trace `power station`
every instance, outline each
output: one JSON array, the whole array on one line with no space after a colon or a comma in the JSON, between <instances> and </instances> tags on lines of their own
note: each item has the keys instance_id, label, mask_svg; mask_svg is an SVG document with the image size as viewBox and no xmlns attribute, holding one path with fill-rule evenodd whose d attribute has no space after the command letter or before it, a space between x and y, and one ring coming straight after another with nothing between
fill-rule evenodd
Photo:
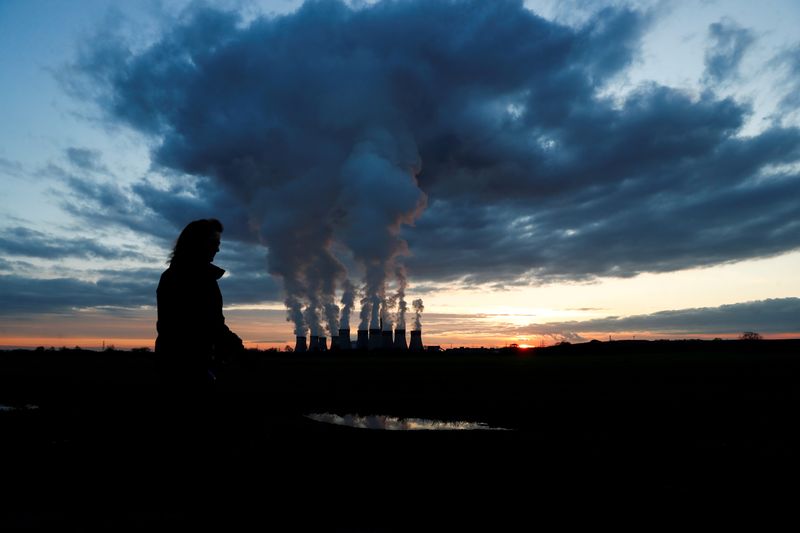
<instances>
[{"instance_id":1,"label":"power station","mask_svg":"<svg viewBox=\"0 0 800 533\"><path fill-rule=\"evenodd\" d=\"M331 336L330 351L348 350L385 351L409 351L420 352L424 350L422 342L421 330L411 330L410 345L406 339L406 332L405 328L387 329L374 328L367 330L358 330L356 343L351 343L350 329L338 329L338 336ZM327 338L323 336L312 335L308 338L304 336L296 336L295 352L319 352L328 351Z\"/></svg>"}]
</instances>

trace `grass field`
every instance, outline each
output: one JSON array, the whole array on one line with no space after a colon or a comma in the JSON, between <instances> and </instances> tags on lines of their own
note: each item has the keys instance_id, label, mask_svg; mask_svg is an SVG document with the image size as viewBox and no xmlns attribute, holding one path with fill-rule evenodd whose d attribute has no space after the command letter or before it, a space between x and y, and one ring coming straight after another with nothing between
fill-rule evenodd
<instances>
[{"instance_id":1,"label":"grass field","mask_svg":"<svg viewBox=\"0 0 800 533\"><path fill-rule=\"evenodd\" d=\"M225 368L212 392L194 402L178 401L160 388L155 354L67 350L0 352L0 389L2 452L6 458L4 520L13 525L216 525L224 528L246 520L271 525L285 519L301 530L368 530L489 520L494 530L512 529L504 517L525 515L549 500L577 502L639 498L647 494L740 494L793 485L800 438L796 420L800 403L800 341L677 341L592 343L526 351L449 351L438 354L332 353L302 356L275 352L253 353ZM512 431L385 431L335 426L307 419L307 413L382 415L484 423Z\"/></svg>"}]
</instances>

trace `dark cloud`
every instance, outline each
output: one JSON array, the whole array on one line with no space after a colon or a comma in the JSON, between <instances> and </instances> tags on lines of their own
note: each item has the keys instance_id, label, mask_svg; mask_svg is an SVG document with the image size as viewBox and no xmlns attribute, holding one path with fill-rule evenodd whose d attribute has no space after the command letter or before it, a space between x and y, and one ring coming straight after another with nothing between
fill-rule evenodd
<instances>
[{"instance_id":1,"label":"dark cloud","mask_svg":"<svg viewBox=\"0 0 800 533\"><path fill-rule=\"evenodd\" d=\"M168 189L159 188L146 179L131 186L122 186L112 182L99 183L91 179L67 175L64 182L66 194L61 195L61 205L65 210L93 227L119 227L132 230L143 236L151 236L154 244L163 248L162 264L165 269L169 253L181 230L192 220L212 217L219 218L224 224L223 243L216 262L229 272L221 283L226 304L237 305L277 300L279 288L266 269L266 250L252 245L255 239L240 206L234 203L218 188L214 188L207 179L178 180ZM96 245L83 246L84 242L76 240L69 243L70 250L75 254L90 255L96 249ZM40 256L47 252L54 258L60 256L56 237L50 237L50 247L42 246ZM33 248L36 239L20 236L19 248ZM161 271L148 272L155 288ZM112 275L113 271L102 271L101 275ZM22 234L36 233L21 228ZM43 234L39 240L45 240Z\"/></svg>"},{"instance_id":2,"label":"dark cloud","mask_svg":"<svg viewBox=\"0 0 800 533\"><path fill-rule=\"evenodd\" d=\"M163 246L171 247L182 229L191 221L203 218L218 218L224 223L226 239L255 243L253 231L248 224L246 214L241 206L235 202L225 190L214 186L208 178L177 180L167 188L156 186L151 180L145 179L131 185L123 186L111 181L99 182L92 179L68 176L63 179L64 193L58 196L62 209L87 223L105 227L122 227L153 238Z\"/></svg>"},{"instance_id":3,"label":"dark cloud","mask_svg":"<svg viewBox=\"0 0 800 533\"><path fill-rule=\"evenodd\" d=\"M219 281L226 305L238 305L281 301L279 284L267 271L268 260L262 248L253 246L248 243L241 243L228 240L228 230L226 226L223 236L220 251L214 262L219 266L227 271L227 275Z\"/></svg>"},{"instance_id":4,"label":"dark cloud","mask_svg":"<svg viewBox=\"0 0 800 533\"><path fill-rule=\"evenodd\" d=\"M80 237L66 237L49 234L20 226L0 229L0 253L9 256L17 256L48 259L77 258L126 259L142 259L142 254L138 251L105 245L92 238Z\"/></svg>"},{"instance_id":5,"label":"dark cloud","mask_svg":"<svg viewBox=\"0 0 800 533\"><path fill-rule=\"evenodd\" d=\"M231 218L232 238L270 245L270 272L282 275L301 269L310 277L339 280L342 268L332 255L330 242L339 242L369 265L385 270L382 257L404 253L401 236L412 254L405 262L416 280L457 280L509 284L661 272L777 254L800 248L799 175L774 169L800 162L800 130L775 126L749 138L740 135L751 109L708 90L698 97L655 84L644 84L619 101L601 96L601 90L633 62L651 15L622 7L594 12L581 27L567 27L539 18L515 1L467 1L411 0L352 8L335 1L311 2L292 15L242 22L234 13L192 7L151 47L133 52L119 38L96 39L79 67L110 121L135 128L154 139L153 160L164 169L199 177L195 191L141 184L127 191L75 182L70 185L92 201L72 210L87 212L102 199L110 203L99 215L135 227L162 225L164 240L187 219L220 212ZM750 32L724 21L710 28L714 45L707 58L708 75L719 81L732 76L753 38ZM397 170L415 175L428 200L427 210L411 225L420 212L419 193ZM328 289L304 287L315 294Z\"/></svg>"},{"instance_id":6,"label":"dark cloud","mask_svg":"<svg viewBox=\"0 0 800 533\"><path fill-rule=\"evenodd\" d=\"M149 182L145 180L134 185L121 184L112 173L98 178L78 167L79 172L51 163L38 171L36 175L52 184L49 192L60 208L77 219L80 228L103 228L109 230L127 229L165 241L172 238L174 230L164 216L150 208L134 189L149 187ZM165 197L173 191L164 191ZM185 195L180 195L179 199L184 199Z\"/></svg>"},{"instance_id":7,"label":"dark cloud","mask_svg":"<svg viewBox=\"0 0 800 533\"><path fill-rule=\"evenodd\" d=\"M22 177L24 174L24 168L20 162L0 157L0 174L4 174L8 176L15 177Z\"/></svg>"},{"instance_id":8,"label":"dark cloud","mask_svg":"<svg viewBox=\"0 0 800 533\"><path fill-rule=\"evenodd\" d=\"M153 281L152 274L139 271L132 271L102 278L95 282L90 282L67 278L39 279L16 275L0 275L0 298L5 303L0 309L0 314L10 316L33 313L70 313L77 309L97 307L130 307L155 305L155 291L156 285Z\"/></svg>"},{"instance_id":9,"label":"dark cloud","mask_svg":"<svg viewBox=\"0 0 800 533\"><path fill-rule=\"evenodd\" d=\"M156 290L163 268L152 268L88 271L89 276L96 277L97 281L87 281L66 277L43 279L23 274L0 275L0 298L4 303L0 314L7 316L54 313L69 314L79 309L103 307L114 308L109 311L117 315L124 312L124 308L156 305ZM226 306L259 303L278 300L278 286L264 270L257 271L252 268L243 268L242 261L219 261L229 273L219 281ZM152 317L155 321L155 309Z\"/></svg>"},{"instance_id":10,"label":"dark cloud","mask_svg":"<svg viewBox=\"0 0 800 533\"><path fill-rule=\"evenodd\" d=\"M85 223L95 227L121 227L164 240L171 238L175 230L161 214L155 212L128 186L123 186L111 181L100 182L90 179L73 176L66 176L62 183L65 192L58 191L57 196L62 209ZM140 186L147 187L146 183Z\"/></svg>"},{"instance_id":11,"label":"dark cloud","mask_svg":"<svg viewBox=\"0 0 800 533\"><path fill-rule=\"evenodd\" d=\"M786 91L779 104L779 109L783 114L797 112L800 108L800 43L795 45L780 52L770 61L768 67L781 69L784 72L783 85Z\"/></svg>"},{"instance_id":12,"label":"dark cloud","mask_svg":"<svg viewBox=\"0 0 800 533\"><path fill-rule=\"evenodd\" d=\"M719 83L737 77L739 66L746 52L756 40L754 32L740 26L730 19L726 19L709 25L708 34L710 43L705 55L705 76L711 83Z\"/></svg>"},{"instance_id":13,"label":"dark cloud","mask_svg":"<svg viewBox=\"0 0 800 533\"><path fill-rule=\"evenodd\" d=\"M411 272L424 278L455 279L466 276L467 282L488 282L521 278L532 283L562 279L585 279L597 276L632 276L642 272L664 272L754 257L775 255L800 246L800 207L794 199L800 195L800 178L791 173L761 180L754 179L756 169L781 160L775 153L796 151L800 138L796 130L774 130L757 140L730 139L706 155L662 169L662 177L655 173L631 177L622 183L595 184L592 196L565 192L555 199L530 199L530 205L482 206L462 201L434 203L413 229L405 232L414 256L408 261Z\"/></svg>"},{"instance_id":14,"label":"dark cloud","mask_svg":"<svg viewBox=\"0 0 800 533\"><path fill-rule=\"evenodd\" d=\"M100 172L106 172L107 170L101 159L101 154L99 151L83 148L69 147L71 148L66 149L66 155L69 162L74 166L83 171Z\"/></svg>"},{"instance_id":15,"label":"dark cloud","mask_svg":"<svg viewBox=\"0 0 800 533\"><path fill-rule=\"evenodd\" d=\"M200 178L189 182L180 182L165 189L146 181L133 185L128 193L160 219L158 225L151 229L150 233L161 235L166 232L167 238L173 241L178 237L175 230L180 231L191 221L203 218L216 218L222 221L224 226L225 239L253 243L257 241L254 231L248 223L247 214L242 205L238 202L224 189L217 187L209 178ZM158 224L155 219L152 224ZM263 256L263 250L258 252Z\"/></svg>"},{"instance_id":16,"label":"dark cloud","mask_svg":"<svg viewBox=\"0 0 800 533\"><path fill-rule=\"evenodd\" d=\"M523 334L561 336L592 332L610 333L621 332L648 332L667 335L718 334L731 334L746 331L756 331L762 333L793 333L800 332L800 298L780 298L725 305L714 307L663 311L651 314L622 317L609 317L589 320L531 325L518 329L517 334Z\"/></svg>"},{"instance_id":17,"label":"dark cloud","mask_svg":"<svg viewBox=\"0 0 800 533\"><path fill-rule=\"evenodd\" d=\"M223 293L225 305L235 305L258 304L266 302L281 302L280 287L273 277L268 274L265 269L260 271L249 271L240 272L230 271L231 275L220 280L219 284ZM221 263L225 268L227 264Z\"/></svg>"}]
</instances>

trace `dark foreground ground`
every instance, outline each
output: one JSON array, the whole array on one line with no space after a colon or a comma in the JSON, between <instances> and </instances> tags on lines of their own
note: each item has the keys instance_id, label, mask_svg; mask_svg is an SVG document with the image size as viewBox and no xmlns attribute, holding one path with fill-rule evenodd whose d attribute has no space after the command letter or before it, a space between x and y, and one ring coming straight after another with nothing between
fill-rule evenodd
<instances>
[{"instance_id":1,"label":"dark foreground ground","mask_svg":"<svg viewBox=\"0 0 800 533\"><path fill-rule=\"evenodd\" d=\"M647 527L701 511L715 524L755 514L761 526L786 509L798 493L800 341L618 342L565 346L522 352L446 352L439 354L254 354L227 367L210 396L189 404L166 393L159 384L156 356L147 353L74 351L0 352L0 405L18 409L0 411L0 449L3 459L0 528L42 526L69 527L208 527L229 530L250 528L298 531L459 529L468 525L490 530L534 530L547 517L567 526L574 522L615 522L647 510ZM481 422L510 431L383 431L326 425L304 417L311 413L378 415Z\"/></svg>"}]
</instances>

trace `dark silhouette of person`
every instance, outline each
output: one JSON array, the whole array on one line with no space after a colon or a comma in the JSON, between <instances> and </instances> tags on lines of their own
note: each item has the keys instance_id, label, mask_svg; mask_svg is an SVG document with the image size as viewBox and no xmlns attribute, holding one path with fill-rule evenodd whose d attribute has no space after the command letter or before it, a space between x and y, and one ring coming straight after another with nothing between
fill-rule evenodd
<instances>
[{"instance_id":1,"label":"dark silhouette of person","mask_svg":"<svg viewBox=\"0 0 800 533\"><path fill-rule=\"evenodd\" d=\"M177 390L206 388L215 381L214 368L221 360L244 350L242 340L227 327L222 311L223 301L218 281L226 271L211 263L219 249L223 226L217 219L202 219L193 221L186 226L178 238L169 260L169 267L161 276L157 291L157 336L155 350L163 367L168 386Z\"/></svg>"}]
</instances>

